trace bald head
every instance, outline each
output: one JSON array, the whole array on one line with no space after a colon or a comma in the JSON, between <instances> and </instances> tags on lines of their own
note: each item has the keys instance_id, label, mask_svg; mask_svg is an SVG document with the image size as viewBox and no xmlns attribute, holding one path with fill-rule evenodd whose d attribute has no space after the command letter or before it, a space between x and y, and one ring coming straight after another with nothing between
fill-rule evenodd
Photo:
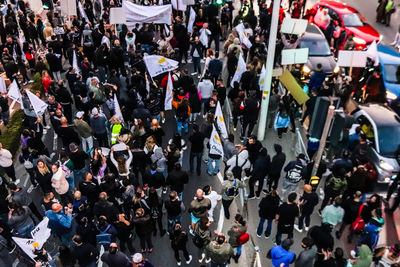
<instances>
[{"instance_id":1,"label":"bald head","mask_svg":"<svg viewBox=\"0 0 400 267\"><path fill-rule=\"evenodd\" d=\"M102 200L106 200L107 198L107 193L105 192L101 192L99 195L99 199Z\"/></svg>"},{"instance_id":2,"label":"bald head","mask_svg":"<svg viewBox=\"0 0 400 267\"><path fill-rule=\"evenodd\" d=\"M197 189L196 193L196 197L201 199L202 197L203 199L204 193L202 189L201 189Z\"/></svg>"},{"instance_id":3,"label":"bald head","mask_svg":"<svg viewBox=\"0 0 400 267\"><path fill-rule=\"evenodd\" d=\"M82 196L80 191L75 191L74 196L75 199L79 200L81 197Z\"/></svg>"},{"instance_id":4,"label":"bald head","mask_svg":"<svg viewBox=\"0 0 400 267\"><path fill-rule=\"evenodd\" d=\"M63 125L67 125L68 123L67 118L65 117L61 117L60 119L60 123Z\"/></svg>"},{"instance_id":5,"label":"bald head","mask_svg":"<svg viewBox=\"0 0 400 267\"><path fill-rule=\"evenodd\" d=\"M56 213L60 212L62 209L62 205L58 203L56 203L52 204L52 208L51 206L53 212Z\"/></svg>"}]
</instances>

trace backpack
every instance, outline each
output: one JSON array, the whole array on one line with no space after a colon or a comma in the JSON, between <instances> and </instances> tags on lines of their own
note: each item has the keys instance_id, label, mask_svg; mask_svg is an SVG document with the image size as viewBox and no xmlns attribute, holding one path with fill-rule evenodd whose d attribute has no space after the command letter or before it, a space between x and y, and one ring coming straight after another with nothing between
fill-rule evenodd
<instances>
[{"instance_id":1,"label":"backpack","mask_svg":"<svg viewBox=\"0 0 400 267\"><path fill-rule=\"evenodd\" d=\"M189 118L188 113L188 106L180 104L177 109L176 114L177 119L178 117L178 121L182 122Z\"/></svg>"},{"instance_id":2,"label":"backpack","mask_svg":"<svg viewBox=\"0 0 400 267\"><path fill-rule=\"evenodd\" d=\"M60 166L63 171L64 171L66 175L66 179L67 178L71 176L71 170L65 165L69 162L67 161L66 161L63 163L62 164L60 160L59 162Z\"/></svg>"},{"instance_id":3,"label":"backpack","mask_svg":"<svg viewBox=\"0 0 400 267\"><path fill-rule=\"evenodd\" d=\"M247 158L245 161L242 165L242 166L239 166L238 163L238 155L236 155L236 163L235 167L233 167L231 171L232 171L234 178L239 179L240 181L242 174L242 169L245 164L247 163Z\"/></svg>"},{"instance_id":4,"label":"backpack","mask_svg":"<svg viewBox=\"0 0 400 267\"><path fill-rule=\"evenodd\" d=\"M24 166L27 170L30 169L34 168L32 161L29 160L29 159L25 159L27 160L24 160L23 164Z\"/></svg>"},{"instance_id":5,"label":"backpack","mask_svg":"<svg viewBox=\"0 0 400 267\"><path fill-rule=\"evenodd\" d=\"M225 196L229 198L233 198L237 196L239 192L236 180L235 178L233 186L228 188L226 188L225 192Z\"/></svg>"},{"instance_id":6,"label":"backpack","mask_svg":"<svg viewBox=\"0 0 400 267\"><path fill-rule=\"evenodd\" d=\"M236 228L241 235L238 237L237 238L237 242L239 246L244 244L248 242L250 237L249 238L249 234L246 232L242 232L237 228Z\"/></svg>"},{"instance_id":7,"label":"backpack","mask_svg":"<svg viewBox=\"0 0 400 267\"><path fill-rule=\"evenodd\" d=\"M152 207L150 211L150 214L151 218L156 219L159 217L160 213L159 209L156 207Z\"/></svg>"},{"instance_id":8,"label":"backpack","mask_svg":"<svg viewBox=\"0 0 400 267\"><path fill-rule=\"evenodd\" d=\"M203 247L205 243L203 238L197 234L195 232L195 234L192 240L194 245L198 248L203 248Z\"/></svg>"},{"instance_id":9,"label":"backpack","mask_svg":"<svg viewBox=\"0 0 400 267\"><path fill-rule=\"evenodd\" d=\"M107 233L111 226L111 224L109 224L104 231L100 231L100 233L96 235L96 240L98 245L102 246L103 245L105 247L109 247L109 246L111 242L111 234Z\"/></svg>"},{"instance_id":10,"label":"backpack","mask_svg":"<svg viewBox=\"0 0 400 267\"><path fill-rule=\"evenodd\" d=\"M356 233L360 233L365 226L366 224L364 220L361 216L362 210L364 208L365 204L362 204L359 209L358 216L355 220L351 225L351 230L355 232Z\"/></svg>"},{"instance_id":11,"label":"backpack","mask_svg":"<svg viewBox=\"0 0 400 267\"><path fill-rule=\"evenodd\" d=\"M295 164L295 165L292 169L287 172L287 174L286 178L287 178L289 182L294 183L298 183L302 178L302 174L303 166L300 164Z\"/></svg>"}]
</instances>

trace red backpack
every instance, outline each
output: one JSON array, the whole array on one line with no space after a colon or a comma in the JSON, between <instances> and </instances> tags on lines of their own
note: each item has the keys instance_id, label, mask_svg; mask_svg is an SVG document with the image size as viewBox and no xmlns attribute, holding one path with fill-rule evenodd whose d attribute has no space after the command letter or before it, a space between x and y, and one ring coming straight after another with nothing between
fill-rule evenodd
<instances>
[{"instance_id":1,"label":"red backpack","mask_svg":"<svg viewBox=\"0 0 400 267\"><path fill-rule=\"evenodd\" d=\"M248 233L245 231L246 232L241 232L236 226L236 228L241 235L238 238L237 236L237 241L238 245L242 245L248 242L250 237Z\"/></svg>"},{"instance_id":2,"label":"red backpack","mask_svg":"<svg viewBox=\"0 0 400 267\"><path fill-rule=\"evenodd\" d=\"M351 228L354 232L359 233L360 233L365 226L366 224L364 220L361 216L362 209L364 208L365 204L362 204L359 209L358 216L355 220L351 225Z\"/></svg>"}]
</instances>

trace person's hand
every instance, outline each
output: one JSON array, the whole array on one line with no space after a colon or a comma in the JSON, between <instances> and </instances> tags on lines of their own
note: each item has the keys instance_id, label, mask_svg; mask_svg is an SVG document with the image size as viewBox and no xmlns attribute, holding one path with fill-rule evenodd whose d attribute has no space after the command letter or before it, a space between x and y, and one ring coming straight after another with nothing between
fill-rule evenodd
<instances>
[{"instance_id":1,"label":"person's hand","mask_svg":"<svg viewBox=\"0 0 400 267\"><path fill-rule=\"evenodd\" d=\"M38 117L35 123L36 124L38 124L43 120L39 117Z\"/></svg>"},{"instance_id":2,"label":"person's hand","mask_svg":"<svg viewBox=\"0 0 400 267\"><path fill-rule=\"evenodd\" d=\"M328 249L329 250L322 249L322 253L324 254L324 260L330 259L328 258L331 256L332 252Z\"/></svg>"},{"instance_id":3,"label":"person's hand","mask_svg":"<svg viewBox=\"0 0 400 267\"><path fill-rule=\"evenodd\" d=\"M114 152L114 148L112 147L111 147L110 152L113 153Z\"/></svg>"},{"instance_id":4,"label":"person's hand","mask_svg":"<svg viewBox=\"0 0 400 267\"><path fill-rule=\"evenodd\" d=\"M130 148L127 144L126 146L126 150L130 150Z\"/></svg>"},{"instance_id":5,"label":"person's hand","mask_svg":"<svg viewBox=\"0 0 400 267\"><path fill-rule=\"evenodd\" d=\"M119 214L119 221L124 221L125 219L125 215L123 214Z\"/></svg>"},{"instance_id":6,"label":"person's hand","mask_svg":"<svg viewBox=\"0 0 400 267\"><path fill-rule=\"evenodd\" d=\"M10 200L12 196L10 193L6 198L6 200Z\"/></svg>"}]
</instances>

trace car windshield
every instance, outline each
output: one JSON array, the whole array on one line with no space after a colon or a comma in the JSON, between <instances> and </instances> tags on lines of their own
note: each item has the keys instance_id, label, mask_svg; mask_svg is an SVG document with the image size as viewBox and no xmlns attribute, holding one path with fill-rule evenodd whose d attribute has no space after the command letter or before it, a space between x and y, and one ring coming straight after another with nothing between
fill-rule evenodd
<instances>
[{"instance_id":1,"label":"car windshield","mask_svg":"<svg viewBox=\"0 0 400 267\"><path fill-rule=\"evenodd\" d=\"M400 144L400 124L397 126L384 126L378 127L379 149L382 156L390 157L394 157L395 152Z\"/></svg>"},{"instance_id":2,"label":"car windshield","mask_svg":"<svg viewBox=\"0 0 400 267\"><path fill-rule=\"evenodd\" d=\"M309 48L309 56L327 56L331 55L331 52L329 47L326 41L325 40L309 39L304 39L301 41L300 48Z\"/></svg>"},{"instance_id":3,"label":"car windshield","mask_svg":"<svg viewBox=\"0 0 400 267\"><path fill-rule=\"evenodd\" d=\"M385 78L386 82L400 84L400 65L389 64L385 64L384 67Z\"/></svg>"},{"instance_id":4,"label":"car windshield","mask_svg":"<svg viewBox=\"0 0 400 267\"><path fill-rule=\"evenodd\" d=\"M343 14L342 16L343 22L346 27L359 27L363 26L363 22L362 21L357 13L353 13L349 14Z\"/></svg>"}]
</instances>

